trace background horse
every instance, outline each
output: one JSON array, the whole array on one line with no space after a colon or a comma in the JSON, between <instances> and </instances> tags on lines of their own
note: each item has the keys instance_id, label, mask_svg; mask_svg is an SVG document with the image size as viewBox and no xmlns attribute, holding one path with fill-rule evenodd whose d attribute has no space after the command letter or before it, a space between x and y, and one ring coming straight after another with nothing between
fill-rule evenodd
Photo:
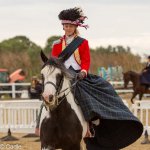
<instances>
[{"instance_id":1,"label":"background horse","mask_svg":"<svg viewBox=\"0 0 150 150\"><path fill-rule=\"evenodd\" d=\"M138 93L139 95L139 100L141 100L144 93L150 93L150 89L149 91L148 88L144 85L140 84L140 74L137 73L132 71L127 71L129 72L123 73L124 86L126 89L129 82L130 81L132 82L133 86L133 94L131 100L132 104L133 102L133 100Z\"/></svg>"},{"instance_id":2,"label":"background horse","mask_svg":"<svg viewBox=\"0 0 150 150\"><path fill-rule=\"evenodd\" d=\"M47 115L43 120L41 124L40 131L41 149L44 150L54 150L60 148L64 150L81 150L85 149L85 144L82 148L83 138L85 137L87 129L87 123L84 118L80 108L76 103L73 95L70 88L70 80L73 79L73 75L67 70L63 64L63 62L55 58L50 58L49 61L43 53L42 55L42 60L44 61L45 65L44 64L42 71L41 69L41 74L43 78L43 93L42 95L46 105L48 112L47 110Z\"/></svg>"}]
</instances>

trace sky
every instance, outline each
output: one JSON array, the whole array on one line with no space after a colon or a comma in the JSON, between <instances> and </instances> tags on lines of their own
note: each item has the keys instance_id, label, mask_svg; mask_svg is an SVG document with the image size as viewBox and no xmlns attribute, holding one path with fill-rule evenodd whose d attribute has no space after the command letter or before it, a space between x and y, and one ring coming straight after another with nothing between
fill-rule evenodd
<instances>
[{"instance_id":1,"label":"sky","mask_svg":"<svg viewBox=\"0 0 150 150\"><path fill-rule=\"evenodd\" d=\"M30 40L43 47L45 46L46 41L50 36L57 35L63 35L64 33L60 20L58 19L58 15L60 12L62 10L75 7L75 6L83 8L84 14L89 18L84 22L90 26L87 30L83 28L79 28L79 31L82 37L88 39L90 47L95 48L99 46L107 47L109 45L115 46L118 45L122 45L125 47L129 46L132 52L138 54L143 55L145 54L150 55L150 0L0 0L0 41L13 37L17 35L23 35L27 36Z\"/></svg>"}]
</instances>

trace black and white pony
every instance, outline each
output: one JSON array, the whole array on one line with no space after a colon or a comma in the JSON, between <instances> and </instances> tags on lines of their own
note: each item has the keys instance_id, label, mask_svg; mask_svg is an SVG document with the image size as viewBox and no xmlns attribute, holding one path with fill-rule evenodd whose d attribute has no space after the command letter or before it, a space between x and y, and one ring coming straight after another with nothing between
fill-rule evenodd
<instances>
[{"instance_id":1,"label":"black and white pony","mask_svg":"<svg viewBox=\"0 0 150 150\"><path fill-rule=\"evenodd\" d=\"M86 149L86 147L83 139L85 136L87 132L88 126L86 121L85 120L79 105L77 105L73 95L71 91L71 87L74 86L70 84L70 80L74 78L73 74L68 70L65 67L62 60L57 58L52 58L48 59L42 52L41 56L44 63L41 72L43 83L43 91L42 96L44 101L47 108L47 114L44 119L43 119L40 127L40 131L41 149L44 150L53 150L57 149L70 150L82 150Z\"/></svg>"}]
</instances>

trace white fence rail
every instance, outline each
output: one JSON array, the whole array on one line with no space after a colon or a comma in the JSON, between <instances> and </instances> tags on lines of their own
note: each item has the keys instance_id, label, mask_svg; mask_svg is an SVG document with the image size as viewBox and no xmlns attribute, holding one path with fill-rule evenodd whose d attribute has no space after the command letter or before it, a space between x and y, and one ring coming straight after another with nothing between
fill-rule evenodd
<instances>
[{"instance_id":1,"label":"white fence rail","mask_svg":"<svg viewBox=\"0 0 150 150\"><path fill-rule=\"evenodd\" d=\"M23 90L17 90L16 86L17 87L18 86L23 88L21 89L26 89L24 88L31 85L31 83L0 83L0 87L3 86L7 87L11 87L10 90L7 90L3 91L5 90L0 90L0 94L12 94L12 98L14 99L16 98L16 94L20 93L21 94L25 91ZM116 89L116 91L118 94L123 93L131 93L134 91L131 89L123 89L124 83L123 81L110 81L110 83L113 87L114 85L114 89L117 85L117 87L122 87L122 89ZM144 94L144 96L149 96L149 94ZM129 85L132 85L131 81L130 83L129 81Z\"/></svg>"},{"instance_id":2,"label":"white fence rail","mask_svg":"<svg viewBox=\"0 0 150 150\"><path fill-rule=\"evenodd\" d=\"M26 87L31 85L31 83L0 83L0 88L3 87L11 87L10 90L0 90L0 94L12 94L12 98L16 98L16 94L19 93L21 94L23 91L24 90L17 90L16 86L17 88L17 86L22 87Z\"/></svg>"},{"instance_id":3,"label":"white fence rail","mask_svg":"<svg viewBox=\"0 0 150 150\"><path fill-rule=\"evenodd\" d=\"M114 85L112 86L118 85L122 87L124 86L124 81L110 81L110 84ZM129 85L132 85L131 81L130 83L129 81Z\"/></svg>"},{"instance_id":4,"label":"white fence rail","mask_svg":"<svg viewBox=\"0 0 150 150\"><path fill-rule=\"evenodd\" d=\"M42 103L42 101L36 99L34 100L14 100L0 101L0 132L7 132L9 128L14 132L17 133L34 133L36 122L37 116L39 113L40 107ZM136 104L132 105L132 110L131 110L135 116L137 116L143 124L144 125L144 129L147 130L149 135L150 135L150 101L146 100L142 100L144 101L135 101L135 103ZM128 108L129 106L126 100L123 100L124 103Z\"/></svg>"},{"instance_id":5,"label":"white fence rail","mask_svg":"<svg viewBox=\"0 0 150 150\"><path fill-rule=\"evenodd\" d=\"M110 83L115 89L115 87L119 87L123 89L116 89L116 91L118 94L123 93L133 93L133 89L126 89L122 88L124 87L124 82L122 81L110 81ZM150 95L150 94L144 94L143 96L145 97L149 97ZM129 87L132 87L133 86L132 82L129 82Z\"/></svg>"},{"instance_id":6,"label":"white fence rail","mask_svg":"<svg viewBox=\"0 0 150 150\"><path fill-rule=\"evenodd\" d=\"M124 82L122 81L110 81L110 84L115 88L116 87L120 88L119 87L123 89L116 89L116 91L118 94L123 93L131 93L134 91L131 89L124 89ZM132 84L130 81L129 83L130 87Z\"/></svg>"},{"instance_id":7,"label":"white fence rail","mask_svg":"<svg viewBox=\"0 0 150 150\"><path fill-rule=\"evenodd\" d=\"M12 132L29 133L34 133L36 122L37 115L39 114L40 104L41 106L42 101L36 99L34 100L20 100L0 101L0 132L7 132L8 128L10 128Z\"/></svg>"},{"instance_id":8,"label":"white fence rail","mask_svg":"<svg viewBox=\"0 0 150 150\"><path fill-rule=\"evenodd\" d=\"M132 105L132 110L135 116L137 116L142 123L143 123L144 127L144 131L147 130L149 135L150 135L150 101L148 100L144 100L140 101L135 101L135 104Z\"/></svg>"},{"instance_id":9,"label":"white fence rail","mask_svg":"<svg viewBox=\"0 0 150 150\"><path fill-rule=\"evenodd\" d=\"M39 113L40 107L42 103L42 101L36 99L34 100L14 100L0 101L0 132L7 132L9 128L10 128L13 133L34 133L36 124L36 120ZM124 104L128 107L128 104L126 100L123 100Z\"/></svg>"}]
</instances>

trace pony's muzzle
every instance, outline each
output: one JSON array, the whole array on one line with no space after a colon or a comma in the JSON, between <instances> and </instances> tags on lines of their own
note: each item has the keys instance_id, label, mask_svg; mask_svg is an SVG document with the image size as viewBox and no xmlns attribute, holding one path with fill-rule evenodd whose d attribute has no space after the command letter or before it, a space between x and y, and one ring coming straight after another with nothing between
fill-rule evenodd
<instances>
[{"instance_id":1,"label":"pony's muzzle","mask_svg":"<svg viewBox=\"0 0 150 150\"><path fill-rule=\"evenodd\" d=\"M42 94L43 97L45 101L50 102L54 101L53 100L53 96L54 97L51 93L51 95L48 95Z\"/></svg>"}]
</instances>

